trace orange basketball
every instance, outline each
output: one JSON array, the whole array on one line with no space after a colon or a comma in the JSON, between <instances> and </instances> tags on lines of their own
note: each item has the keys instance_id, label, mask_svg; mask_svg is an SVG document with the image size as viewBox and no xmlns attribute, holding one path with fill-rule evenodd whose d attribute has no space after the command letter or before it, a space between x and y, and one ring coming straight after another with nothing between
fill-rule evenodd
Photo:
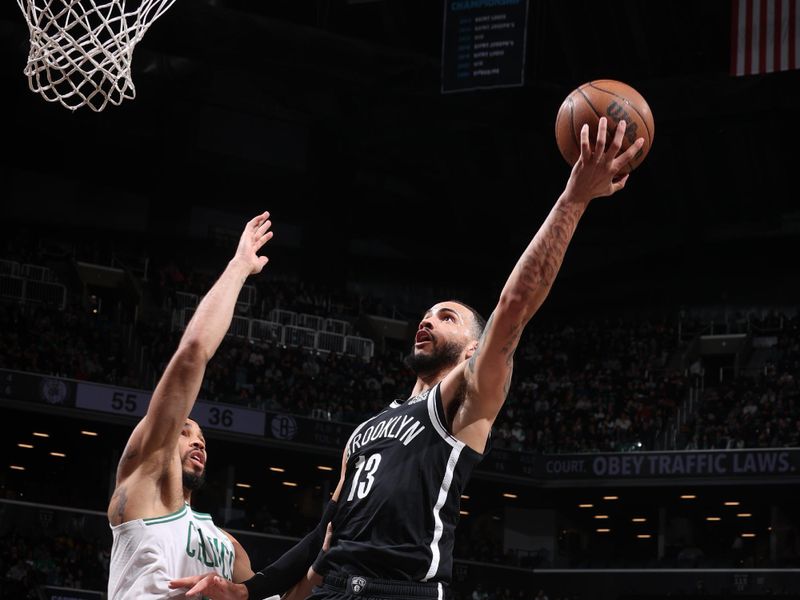
<instances>
[{"instance_id":1,"label":"orange basketball","mask_svg":"<svg viewBox=\"0 0 800 600\"><path fill-rule=\"evenodd\" d=\"M605 79L591 81L580 86L567 96L558 110L555 128L556 139L560 152L570 166L574 165L580 155L580 131L583 124L589 123L590 144L595 141L600 117L606 116L608 120L607 145L611 142L617 123L621 120L626 120L626 130L620 152L624 152L638 137L644 137L645 143L635 157L620 173L628 173L640 165L649 152L652 145L654 133L654 119L649 106L641 94L632 87L620 81Z\"/></svg>"}]
</instances>

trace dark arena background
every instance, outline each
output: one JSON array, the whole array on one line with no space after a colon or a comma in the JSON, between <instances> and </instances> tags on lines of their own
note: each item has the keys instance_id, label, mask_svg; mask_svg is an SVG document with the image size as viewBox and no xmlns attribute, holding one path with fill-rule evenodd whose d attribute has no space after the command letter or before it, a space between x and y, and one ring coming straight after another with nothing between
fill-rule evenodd
<instances>
[{"instance_id":1,"label":"dark arena background","mask_svg":"<svg viewBox=\"0 0 800 600\"><path fill-rule=\"evenodd\" d=\"M272 213L275 235L265 251L271 263L243 289L230 333L209 365L196 411L209 445L208 481L192 503L239 537L257 569L279 556L316 523L337 481L341 451L356 423L412 389L414 378L402 362L422 312L439 299L461 298L488 315L512 266L562 191L571 169L559 154L554 135L555 114L567 93L586 81L608 78L632 84L649 101L656 125L652 150L621 193L593 202L579 227L552 292L523 335L508 400L493 429L494 444L462 496L452 587L456 600L597 600L660 598L800 598L800 331L798 321L800 67L741 75L731 73L733 12L739 0L586 2L547 0L472 3L429 0L180 0L151 27L133 55L136 98L96 113L85 107L72 112L31 92L24 74L29 31L17 3L5 0L0 8L0 72L4 111L2 128L0 290L0 598L101 600L106 594L111 536L105 513L120 453L198 301L229 261L245 220L266 209ZM514 14L525 35L516 41L509 81L491 86L452 66L448 36L457 35L456 53L478 44L470 32L446 30L467 4ZM760 0L755 10L794 7L795 1Z\"/></svg>"}]
</instances>

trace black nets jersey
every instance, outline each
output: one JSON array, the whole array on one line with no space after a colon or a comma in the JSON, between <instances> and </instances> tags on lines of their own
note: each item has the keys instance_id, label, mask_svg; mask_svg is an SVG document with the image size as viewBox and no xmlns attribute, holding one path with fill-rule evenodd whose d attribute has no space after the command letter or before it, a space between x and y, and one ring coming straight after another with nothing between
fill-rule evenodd
<instances>
[{"instance_id":1,"label":"black nets jersey","mask_svg":"<svg viewBox=\"0 0 800 600\"><path fill-rule=\"evenodd\" d=\"M461 494L482 455L451 435L446 425L439 385L405 401L395 401L387 409L358 426L349 439L346 450L346 474L333 523L333 535L329 549L317 564L321 574L357 575L394 580L450 582L455 528L459 519Z\"/></svg>"}]
</instances>

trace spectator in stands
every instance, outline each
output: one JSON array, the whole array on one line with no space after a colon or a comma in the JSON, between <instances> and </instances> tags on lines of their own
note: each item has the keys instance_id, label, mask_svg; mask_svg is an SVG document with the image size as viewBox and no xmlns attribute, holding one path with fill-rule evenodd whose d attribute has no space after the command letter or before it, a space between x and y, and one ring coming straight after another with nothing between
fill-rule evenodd
<instances>
[{"instance_id":1,"label":"spectator in stands","mask_svg":"<svg viewBox=\"0 0 800 600\"><path fill-rule=\"evenodd\" d=\"M486 591L481 583L478 583L473 591L471 595L471 600L489 600L489 595L487 591Z\"/></svg>"}]
</instances>

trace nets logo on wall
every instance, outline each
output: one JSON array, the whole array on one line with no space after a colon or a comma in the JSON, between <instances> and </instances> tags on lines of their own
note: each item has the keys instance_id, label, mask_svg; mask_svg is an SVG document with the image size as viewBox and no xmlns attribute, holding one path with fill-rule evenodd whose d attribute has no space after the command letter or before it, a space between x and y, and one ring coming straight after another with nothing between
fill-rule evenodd
<instances>
[{"instance_id":1,"label":"nets logo on wall","mask_svg":"<svg viewBox=\"0 0 800 600\"><path fill-rule=\"evenodd\" d=\"M57 379L42 379L40 387L41 397L46 403L54 405L64 405L68 395L68 391L66 383L64 381Z\"/></svg>"},{"instance_id":2,"label":"nets logo on wall","mask_svg":"<svg viewBox=\"0 0 800 600\"><path fill-rule=\"evenodd\" d=\"M298 427L297 423L293 417L288 415L276 415L271 422L271 430L273 437L283 440L293 440L296 436L298 432Z\"/></svg>"}]
</instances>

